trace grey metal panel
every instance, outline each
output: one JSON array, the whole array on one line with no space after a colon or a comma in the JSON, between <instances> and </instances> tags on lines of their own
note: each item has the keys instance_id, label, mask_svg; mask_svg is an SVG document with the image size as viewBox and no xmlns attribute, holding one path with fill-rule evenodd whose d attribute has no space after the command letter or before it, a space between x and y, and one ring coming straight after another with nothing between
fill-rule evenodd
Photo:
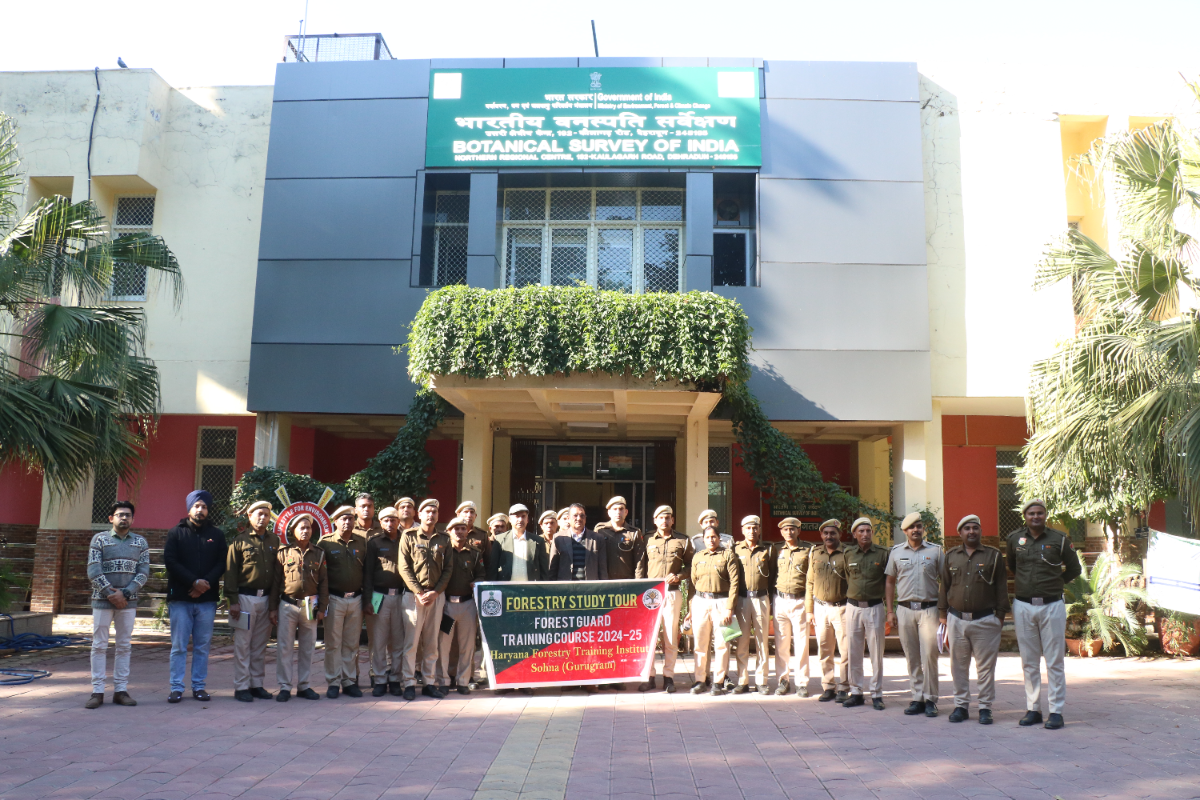
<instances>
[{"instance_id":1,"label":"grey metal panel","mask_svg":"<svg viewBox=\"0 0 1200 800\"><path fill-rule=\"evenodd\" d=\"M274 101L397 98L427 98L429 91L429 59L411 60L295 63L281 63L277 66L274 90Z\"/></svg>"},{"instance_id":2,"label":"grey metal panel","mask_svg":"<svg viewBox=\"0 0 1200 800\"><path fill-rule=\"evenodd\" d=\"M685 274L684 291L712 291L712 257L707 255L686 255L685 260Z\"/></svg>"},{"instance_id":3,"label":"grey metal panel","mask_svg":"<svg viewBox=\"0 0 1200 800\"><path fill-rule=\"evenodd\" d=\"M407 376L407 358L386 345L335 345L256 343L251 345L247 407L254 411L356 414L405 414L417 388ZM350 377L351 381L335 380L336 376ZM353 376L365 376L365 384Z\"/></svg>"},{"instance_id":4,"label":"grey metal panel","mask_svg":"<svg viewBox=\"0 0 1200 800\"><path fill-rule=\"evenodd\" d=\"M919 104L915 103L886 103L861 101L797 100L769 99L763 104L762 124L763 164L761 175L771 177L907 181L923 181Z\"/></svg>"},{"instance_id":5,"label":"grey metal panel","mask_svg":"<svg viewBox=\"0 0 1200 800\"><path fill-rule=\"evenodd\" d=\"M425 193L425 185L426 171L422 169L417 171L414 195L414 206L413 223L412 246L411 250L414 261L419 262L421 251ZM415 276L412 282L416 282Z\"/></svg>"},{"instance_id":6,"label":"grey metal panel","mask_svg":"<svg viewBox=\"0 0 1200 800\"><path fill-rule=\"evenodd\" d=\"M562 57L560 58L504 58L504 68L578 68L578 57Z\"/></svg>"},{"instance_id":7,"label":"grey metal panel","mask_svg":"<svg viewBox=\"0 0 1200 800\"><path fill-rule=\"evenodd\" d=\"M926 264L923 184L919 182L833 181L762 179L760 183L760 256L763 261L798 262L901 264Z\"/></svg>"},{"instance_id":8,"label":"grey metal panel","mask_svg":"<svg viewBox=\"0 0 1200 800\"><path fill-rule=\"evenodd\" d=\"M663 58L659 57L580 57L579 62L579 67L587 68L622 67L662 67Z\"/></svg>"},{"instance_id":9,"label":"grey metal panel","mask_svg":"<svg viewBox=\"0 0 1200 800\"><path fill-rule=\"evenodd\" d=\"M662 60L662 66L667 67L705 67L709 66L709 59L705 57L664 57Z\"/></svg>"},{"instance_id":10,"label":"grey metal panel","mask_svg":"<svg viewBox=\"0 0 1200 800\"><path fill-rule=\"evenodd\" d=\"M686 254L711 256L713 252L712 231L713 205L713 172L688 172L686 178Z\"/></svg>"},{"instance_id":11,"label":"grey metal panel","mask_svg":"<svg viewBox=\"0 0 1200 800\"><path fill-rule=\"evenodd\" d=\"M427 99L381 99L375 100L312 101L277 103L273 105L266 173L266 178L383 177L412 176L424 166Z\"/></svg>"},{"instance_id":12,"label":"grey metal panel","mask_svg":"<svg viewBox=\"0 0 1200 800\"><path fill-rule=\"evenodd\" d=\"M345 344L401 344L407 337L407 323L415 314L426 294L426 290L409 288L410 262L406 260L372 261L259 261L254 306L253 342ZM330 291L332 286L345 287L345 294Z\"/></svg>"},{"instance_id":13,"label":"grey metal panel","mask_svg":"<svg viewBox=\"0 0 1200 800\"><path fill-rule=\"evenodd\" d=\"M749 385L771 420L839 420L928 421L932 416L930 367L930 353L922 351L782 350L755 350L751 355L753 370ZM863 391L861 381L866 381L871 390Z\"/></svg>"},{"instance_id":14,"label":"grey metal panel","mask_svg":"<svg viewBox=\"0 0 1200 800\"><path fill-rule=\"evenodd\" d=\"M496 250L496 232L498 193L498 174L494 172L472 172L470 176L470 193L468 219L468 236L467 251L469 255L482 255L494 257Z\"/></svg>"},{"instance_id":15,"label":"grey metal panel","mask_svg":"<svg viewBox=\"0 0 1200 800\"><path fill-rule=\"evenodd\" d=\"M917 101L919 97L917 64L909 62L816 62L767 60L764 65L767 98L824 99L846 99L896 101Z\"/></svg>"},{"instance_id":16,"label":"grey metal panel","mask_svg":"<svg viewBox=\"0 0 1200 800\"><path fill-rule=\"evenodd\" d=\"M710 57L708 60L708 67L752 67L757 66L756 59L749 57Z\"/></svg>"},{"instance_id":17,"label":"grey metal panel","mask_svg":"<svg viewBox=\"0 0 1200 800\"><path fill-rule=\"evenodd\" d=\"M929 350L929 333L927 267L920 265L891 265L787 264L767 262L760 264L760 287L717 287L712 291L740 302L754 329L753 347L763 349ZM870 313L856 313L867 308Z\"/></svg>"},{"instance_id":18,"label":"grey metal panel","mask_svg":"<svg viewBox=\"0 0 1200 800\"><path fill-rule=\"evenodd\" d=\"M462 69L485 68L503 68L505 60L501 58L447 58L445 59L432 59L430 63L431 69Z\"/></svg>"},{"instance_id":19,"label":"grey metal panel","mask_svg":"<svg viewBox=\"0 0 1200 800\"><path fill-rule=\"evenodd\" d=\"M499 288L497 284L498 272L496 257L490 255L467 255L467 285L478 288L489 289Z\"/></svg>"},{"instance_id":20,"label":"grey metal panel","mask_svg":"<svg viewBox=\"0 0 1200 800\"><path fill-rule=\"evenodd\" d=\"M259 255L263 259L387 259L408 258L412 251L415 178L380 178L376 179L341 179L269 180L265 181Z\"/></svg>"}]
</instances>

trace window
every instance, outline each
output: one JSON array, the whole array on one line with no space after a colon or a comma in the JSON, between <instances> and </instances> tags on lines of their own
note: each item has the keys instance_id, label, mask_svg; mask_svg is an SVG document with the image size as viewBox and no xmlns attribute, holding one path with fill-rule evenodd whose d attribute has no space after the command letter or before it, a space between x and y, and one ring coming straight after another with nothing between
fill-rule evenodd
<instances>
[{"instance_id":1,"label":"window","mask_svg":"<svg viewBox=\"0 0 1200 800\"><path fill-rule=\"evenodd\" d=\"M154 219L155 196L122 196L116 198L116 202L112 230L114 239L122 238L126 236L151 233ZM146 297L147 271L145 266L120 263L114 265L113 279L110 299L129 301L144 301Z\"/></svg>"},{"instance_id":2,"label":"window","mask_svg":"<svg viewBox=\"0 0 1200 800\"><path fill-rule=\"evenodd\" d=\"M684 191L679 189L509 189L504 192L503 225L503 250L505 285L517 287L534 284L566 286L583 284L604 289L630 292L679 291L682 285L684 211Z\"/></svg>"},{"instance_id":3,"label":"window","mask_svg":"<svg viewBox=\"0 0 1200 800\"><path fill-rule=\"evenodd\" d=\"M101 473L94 476L93 494L91 514L91 524L108 526L109 511L113 503L117 502L118 476L114 473Z\"/></svg>"},{"instance_id":4,"label":"window","mask_svg":"<svg viewBox=\"0 0 1200 800\"><path fill-rule=\"evenodd\" d=\"M222 524L235 483L236 475L235 463L237 446L237 428L200 427L199 432L198 453L195 485L197 489L205 489L213 495L214 507L209 510L209 519L215 524Z\"/></svg>"},{"instance_id":5,"label":"window","mask_svg":"<svg viewBox=\"0 0 1200 800\"><path fill-rule=\"evenodd\" d=\"M435 205L433 246L433 261L435 268L434 283L438 287L466 283L467 273L467 252L469 192L453 191L441 191L436 194Z\"/></svg>"},{"instance_id":6,"label":"window","mask_svg":"<svg viewBox=\"0 0 1200 800\"><path fill-rule=\"evenodd\" d=\"M743 173L727 173L714 175L713 238L713 286L749 286L754 284L753 269L755 264L754 227L755 175Z\"/></svg>"},{"instance_id":7,"label":"window","mask_svg":"<svg viewBox=\"0 0 1200 800\"><path fill-rule=\"evenodd\" d=\"M1015 469L1019 466L1023 466L1023 459L1019 449L1015 448L1008 449L998 448L996 454L997 482L999 517L999 529L996 534L1002 537L1024 526L1024 520L1020 512L1021 501L1015 478Z\"/></svg>"},{"instance_id":8,"label":"window","mask_svg":"<svg viewBox=\"0 0 1200 800\"><path fill-rule=\"evenodd\" d=\"M731 511L730 505L731 491L731 448L727 445L709 447L708 464L709 477L708 484L708 507L717 513L720 524L720 531L731 532L729 515Z\"/></svg>"}]
</instances>

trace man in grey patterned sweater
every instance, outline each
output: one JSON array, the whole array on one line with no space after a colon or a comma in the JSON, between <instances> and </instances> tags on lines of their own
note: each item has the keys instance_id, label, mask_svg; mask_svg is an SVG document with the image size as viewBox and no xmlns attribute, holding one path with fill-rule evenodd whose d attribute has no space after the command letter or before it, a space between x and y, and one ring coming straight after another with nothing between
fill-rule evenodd
<instances>
[{"instance_id":1,"label":"man in grey patterned sweater","mask_svg":"<svg viewBox=\"0 0 1200 800\"><path fill-rule=\"evenodd\" d=\"M114 704L129 706L138 705L126 692L130 668L131 640L139 593L149 577L149 547L145 538L131 532L135 508L129 501L117 501L110 510L111 531L95 534L90 545L87 572L92 588L93 628L91 662L93 692L84 707L94 709L103 704L106 679L106 658L110 626L115 623L116 637L113 672Z\"/></svg>"}]
</instances>

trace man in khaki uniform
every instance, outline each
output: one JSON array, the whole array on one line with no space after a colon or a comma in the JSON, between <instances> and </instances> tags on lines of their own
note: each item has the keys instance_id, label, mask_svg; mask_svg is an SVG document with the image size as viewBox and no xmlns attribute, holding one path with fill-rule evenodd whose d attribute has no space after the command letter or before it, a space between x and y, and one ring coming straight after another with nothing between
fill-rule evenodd
<instances>
[{"instance_id":1,"label":"man in khaki uniform","mask_svg":"<svg viewBox=\"0 0 1200 800\"><path fill-rule=\"evenodd\" d=\"M424 647L424 655L420 668L423 675L434 676L438 658L438 636L445 601L444 593L450 579L452 565L446 561L450 543L448 535L436 531L439 503L436 499L429 498L422 501L418 508L419 525L407 531L401 538L399 568L407 590L401 599L404 621L405 642L402 665L405 700L415 700L415 675L418 644ZM424 696L440 699L445 696L439 687L427 683L421 691Z\"/></svg>"},{"instance_id":2,"label":"man in khaki uniform","mask_svg":"<svg viewBox=\"0 0 1200 800\"><path fill-rule=\"evenodd\" d=\"M661 630L664 692L675 693L674 676L678 650L682 601L680 583L690 573L694 549L686 536L673 529L674 515L671 506L661 505L655 511L653 518L657 530L647 539L645 551L636 571L636 578L663 579L666 584ZM652 691L655 687L655 670L653 660L648 681L639 685L639 692Z\"/></svg>"},{"instance_id":3,"label":"man in khaki uniform","mask_svg":"<svg viewBox=\"0 0 1200 800\"><path fill-rule=\"evenodd\" d=\"M731 622L738 602L741 584L741 570L736 556L730 551L721 547L719 534L714 526L704 533L705 550L695 553L691 563L690 582L695 590L691 600L691 613L696 639L694 681L691 691L695 695L704 691L708 672L708 647L711 638L715 651L715 660L711 693L714 697L724 695L729 663L729 646L720 629Z\"/></svg>"},{"instance_id":4,"label":"man in khaki uniform","mask_svg":"<svg viewBox=\"0 0 1200 800\"><path fill-rule=\"evenodd\" d=\"M401 534L417 524L416 515L416 502L411 498L406 496L398 499L393 506L400 517L399 528Z\"/></svg>"},{"instance_id":5,"label":"man in khaki uniform","mask_svg":"<svg viewBox=\"0 0 1200 800\"><path fill-rule=\"evenodd\" d=\"M439 675L453 679L459 694L468 695L472 692L469 686L474 656L477 628L477 619L473 588L476 581L484 580L486 574L482 553L468 542L469 520L465 517L457 517L447 524L447 532L451 538L451 547L447 555L447 570L451 575L445 594L445 615L454 621L450 632L441 632ZM451 650L456 650L457 657L454 663L450 662Z\"/></svg>"},{"instance_id":6,"label":"man in khaki uniform","mask_svg":"<svg viewBox=\"0 0 1200 800\"><path fill-rule=\"evenodd\" d=\"M628 516L628 509L625 497L615 495L606 505L609 521L597 524L594 531L609 540L606 548L608 580L626 580L633 579L645 547L645 538L639 529L625 524Z\"/></svg>"},{"instance_id":7,"label":"man in khaki uniform","mask_svg":"<svg viewBox=\"0 0 1200 800\"><path fill-rule=\"evenodd\" d=\"M736 695L749 692L749 644L753 636L756 653L755 688L764 695L768 690L768 633L770 616L770 596L774 575L774 549L762 541L761 519L751 514L740 521L744 539L734 545L733 552L739 561L743 578L737 609L737 617L742 634L736 641L736 656L738 683L733 691Z\"/></svg>"},{"instance_id":8,"label":"man in khaki uniform","mask_svg":"<svg viewBox=\"0 0 1200 800\"><path fill-rule=\"evenodd\" d=\"M355 502L355 523L353 529L353 534L361 536L366 540L382 534L383 530L379 522L375 521L375 507L373 496L369 493L364 492L357 495Z\"/></svg>"},{"instance_id":9,"label":"man in khaki uniform","mask_svg":"<svg viewBox=\"0 0 1200 800\"><path fill-rule=\"evenodd\" d=\"M327 683L327 698L336 699L341 691L351 697L361 697L362 693L358 683L358 660L363 612L363 568L366 557L367 542L361 535L353 534L354 509L350 506L341 506L330 517L335 527L333 535L322 538L318 545L325 553L329 583L330 603L324 626L325 657L324 664Z\"/></svg>"},{"instance_id":10,"label":"man in khaki uniform","mask_svg":"<svg viewBox=\"0 0 1200 800\"><path fill-rule=\"evenodd\" d=\"M1062 715L1065 705L1065 606L1063 602L1063 587L1081 574L1081 566L1067 534L1046 527L1047 511L1045 503L1039 500L1030 500L1023 505L1022 512L1026 525L1008 535L1006 544L1008 568L1015 576L1014 624L1024 672L1027 712L1018 724L1025 727L1041 723L1041 659L1045 657L1049 691L1049 716L1044 725L1047 729L1060 729L1065 724Z\"/></svg>"},{"instance_id":11,"label":"man in khaki uniform","mask_svg":"<svg viewBox=\"0 0 1200 800\"><path fill-rule=\"evenodd\" d=\"M938 651L937 642L939 581L943 560L942 548L924 541L924 525L919 513L913 511L903 519L901 525L907 541L892 547L886 570L885 605L889 610L887 623L898 629L909 672L912 700L904 713L909 716L923 713L928 717L937 717L938 681Z\"/></svg>"},{"instance_id":12,"label":"man in khaki uniform","mask_svg":"<svg viewBox=\"0 0 1200 800\"><path fill-rule=\"evenodd\" d=\"M329 602L327 571L323 550L313 545L311 541L316 524L312 515L302 514L292 522L291 532L296 544L282 547L278 550L270 603L270 619L277 627L277 677L281 689L275 700L286 703L290 698L292 685L297 688L297 697L317 701L321 698L308 684L315 647L318 623L323 619ZM292 660L295 651L296 679L293 683ZM298 652L293 650L293 644L298 640Z\"/></svg>"},{"instance_id":13,"label":"man in khaki uniform","mask_svg":"<svg viewBox=\"0 0 1200 800\"><path fill-rule=\"evenodd\" d=\"M787 517L778 523L784 542L776 547L774 574L775 578L774 618L775 630L775 651L777 684L775 695L786 695L790 688L791 676L795 676L796 689L799 697L808 697L809 665L809 618L806 605L807 581L811 548L800 540L801 521L794 517Z\"/></svg>"},{"instance_id":14,"label":"man in khaki uniform","mask_svg":"<svg viewBox=\"0 0 1200 800\"><path fill-rule=\"evenodd\" d=\"M368 540L364 570L363 610L366 616L373 697L380 697L389 692L394 696L401 696L403 688L401 683L404 636L402 601L404 586L399 567L400 555L399 513L395 508L389 507L379 512L383 534Z\"/></svg>"},{"instance_id":15,"label":"man in khaki uniform","mask_svg":"<svg viewBox=\"0 0 1200 800\"><path fill-rule=\"evenodd\" d=\"M820 523L821 544L811 549L806 594L806 608L809 615L814 618L823 691L818 700L822 702L836 701L843 703L848 699L847 648L844 621L847 582L846 575L846 553L840 542L841 522L834 518ZM835 647L837 653L835 669Z\"/></svg>"},{"instance_id":16,"label":"man in khaki uniform","mask_svg":"<svg viewBox=\"0 0 1200 800\"><path fill-rule=\"evenodd\" d=\"M883 656L887 626L884 599L886 580L885 571L891 551L873 543L873 526L870 520L864 517L854 520L851 532L858 546L849 548L846 553L847 577L847 599L845 619L848 648L850 697L842 704L847 708L864 705L863 686L865 682L863 668L864 652L869 649L872 666L872 700L874 710L884 710L882 686L883 676Z\"/></svg>"},{"instance_id":17,"label":"man in khaki uniform","mask_svg":"<svg viewBox=\"0 0 1200 800\"><path fill-rule=\"evenodd\" d=\"M994 669L1000 645L1002 627L1008 608L1007 577L1004 558L999 550L981 545L982 531L979 517L973 514L962 518L957 527L963 545L946 551L943 561L939 599L939 618L945 626L942 643L949 651L955 694L955 708L949 716L949 722L956 723L969 719L970 677L970 661L974 655L978 680L979 724L992 724L991 705L995 700Z\"/></svg>"},{"instance_id":18,"label":"man in khaki uniform","mask_svg":"<svg viewBox=\"0 0 1200 800\"><path fill-rule=\"evenodd\" d=\"M271 526L271 502L257 501L248 507L246 513L251 530L240 533L228 547L224 588L232 620L237 620L241 614L248 614L248 629L233 628L235 700L251 702L255 699L271 699L273 695L264 688L266 650L270 637L269 600L274 582L276 558L280 543Z\"/></svg>"}]
</instances>

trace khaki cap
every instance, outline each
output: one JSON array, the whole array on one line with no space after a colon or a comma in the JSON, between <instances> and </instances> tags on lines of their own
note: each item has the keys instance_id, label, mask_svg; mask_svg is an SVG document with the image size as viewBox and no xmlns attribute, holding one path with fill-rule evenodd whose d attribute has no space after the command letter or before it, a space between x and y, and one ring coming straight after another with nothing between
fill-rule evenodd
<instances>
[{"instance_id":1,"label":"khaki cap","mask_svg":"<svg viewBox=\"0 0 1200 800\"><path fill-rule=\"evenodd\" d=\"M398 508L402 505L406 503L414 507L415 509L416 503L412 498L408 497L401 497L394 502L394 507Z\"/></svg>"},{"instance_id":2,"label":"khaki cap","mask_svg":"<svg viewBox=\"0 0 1200 800\"><path fill-rule=\"evenodd\" d=\"M548 518L551 519L556 519L556 513L552 510L544 510L538 519L538 525L540 526L542 522Z\"/></svg>"},{"instance_id":3,"label":"khaki cap","mask_svg":"<svg viewBox=\"0 0 1200 800\"><path fill-rule=\"evenodd\" d=\"M921 514L918 512L911 512L902 519L901 526L901 530L906 530L912 526L917 522L921 521Z\"/></svg>"},{"instance_id":4,"label":"khaki cap","mask_svg":"<svg viewBox=\"0 0 1200 800\"><path fill-rule=\"evenodd\" d=\"M961 519L958 523L956 530L961 531L964 526L965 525L970 522L975 522L981 526L981 520L976 514L969 514Z\"/></svg>"},{"instance_id":5,"label":"khaki cap","mask_svg":"<svg viewBox=\"0 0 1200 800\"><path fill-rule=\"evenodd\" d=\"M295 518L289 523L288 528L289 530L294 529L299 522L306 519L316 525L316 521L312 514L302 513Z\"/></svg>"},{"instance_id":6,"label":"khaki cap","mask_svg":"<svg viewBox=\"0 0 1200 800\"><path fill-rule=\"evenodd\" d=\"M802 527L800 520L795 517L787 517L778 522L778 527L781 529L785 527L793 527L799 529Z\"/></svg>"},{"instance_id":7,"label":"khaki cap","mask_svg":"<svg viewBox=\"0 0 1200 800\"><path fill-rule=\"evenodd\" d=\"M571 508L567 507L560 510L556 513L556 517L561 520L562 519L569 514Z\"/></svg>"},{"instance_id":8,"label":"khaki cap","mask_svg":"<svg viewBox=\"0 0 1200 800\"><path fill-rule=\"evenodd\" d=\"M390 517L400 519L400 515L397 509L390 506L385 508L378 513L379 520L381 521L385 518Z\"/></svg>"},{"instance_id":9,"label":"khaki cap","mask_svg":"<svg viewBox=\"0 0 1200 800\"><path fill-rule=\"evenodd\" d=\"M503 513L496 513L487 519L486 523L489 527L497 521L507 523L508 519L507 515Z\"/></svg>"},{"instance_id":10,"label":"khaki cap","mask_svg":"<svg viewBox=\"0 0 1200 800\"><path fill-rule=\"evenodd\" d=\"M615 505L623 505L627 507L628 505L625 498L621 496L613 496L606 504L606 509L611 509Z\"/></svg>"},{"instance_id":11,"label":"khaki cap","mask_svg":"<svg viewBox=\"0 0 1200 800\"><path fill-rule=\"evenodd\" d=\"M832 527L841 532L842 524L840 520L831 518L824 521L819 525L819 530L823 530L828 527Z\"/></svg>"},{"instance_id":12,"label":"khaki cap","mask_svg":"<svg viewBox=\"0 0 1200 800\"><path fill-rule=\"evenodd\" d=\"M343 516L353 516L355 511L354 507L350 506L339 506L330 517L330 521L334 521Z\"/></svg>"},{"instance_id":13,"label":"khaki cap","mask_svg":"<svg viewBox=\"0 0 1200 800\"><path fill-rule=\"evenodd\" d=\"M269 501L261 500L253 503L246 509L245 513L247 516L258 508L266 508L270 513L272 510L272 505Z\"/></svg>"},{"instance_id":14,"label":"khaki cap","mask_svg":"<svg viewBox=\"0 0 1200 800\"><path fill-rule=\"evenodd\" d=\"M674 516L674 512L671 506L667 505L659 505L655 510L651 518L656 518L664 513Z\"/></svg>"},{"instance_id":15,"label":"khaki cap","mask_svg":"<svg viewBox=\"0 0 1200 800\"><path fill-rule=\"evenodd\" d=\"M513 505L509 508L508 513L510 516L515 514L521 512L529 513L529 509L526 505L519 503Z\"/></svg>"},{"instance_id":16,"label":"khaki cap","mask_svg":"<svg viewBox=\"0 0 1200 800\"><path fill-rule=\"evenodd\" d=\"M761 526L761 520L759 516L755 515L746 515L741 521L741 526L743 527L749 524L753 524Z\"/></svg>"},{"instance_id":17,"label":"khaki cap","mask_svg":"<svg viewBox=\"0 0 1200 800\"><path fill-rule=\"evenodd\" d=\"M469 509L478 512L476 504L472 501L467 500L462 502L456 507L455 512L456 514L460 514L464 509Z\"/></svg>"},{"instance_id":18,"label":"khaki cap","mask_svg":"<svg viewBox=\"0 0 1200 800\"><path fill-rule=\"evenodd\" d=\"M1031 499L1022 504L1021 509L1022 516L1031 506L1039 506L1048 512L1048 508L1045 502L1039 499Z\"/></svg>"},{"instance_id":19,"label":"khaki cap","mask_svg":"<svg viewBox=\"0 0 1200 800\"><path fill-rule=\"evenodd\" d=\"M447 531L457 526L461 526L469 530L470 526L466 518L457 516L447 523L446 528Z\"/></svg>"},{"instance_id":20,"label":"khaki cap","mask_svg":"<svg viewBox=\"0 0 1200 800\"><path fill-rule=\"evenodd\" d=\"M873 522L869 518L863 517L855 519L851 526L851 530L852 532L858 528L861 525L865 524L873 529Z\"/></svg>"},{"instance_id":21,"label":"khaki cap","mask_svg":"<svg viewBox=\"0 0 1200 800\"><path fill-rule=\"evenodd\" d=\"M718 520L719 518L715 510L707 509L700 513L698 520L698 524L703 524L706 519L710 519Z\"/></svg>"},{"instance_id":22,"label":"khaki cap","mask_svg":"<svg viewBox=\"0 0 1200 800\"><path fill-rule=\"evenodd\" d=\"M440 508L440 504L438 500L434 498L427 498L421 502L417 509L419 511L423 509L428 506L431 506L436 509Z\"/></svg>"}]
</instances>

